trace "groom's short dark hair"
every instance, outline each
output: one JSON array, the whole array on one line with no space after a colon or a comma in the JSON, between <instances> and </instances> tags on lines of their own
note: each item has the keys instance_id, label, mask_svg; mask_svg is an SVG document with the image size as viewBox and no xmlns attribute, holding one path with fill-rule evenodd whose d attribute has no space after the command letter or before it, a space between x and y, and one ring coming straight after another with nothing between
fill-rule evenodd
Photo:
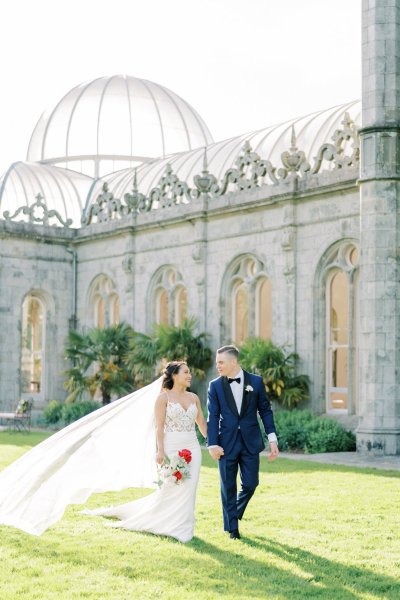
<instances>
[{"instance_id":1,"label":"groom's short dark hair","mask_svg":"<svg viewBox=\"0 0 400 600\"><path fill-rule=\"evenodd\" d=\"M217 353L225 353L233 355L237 359L239 355L239 351L237 347L233 345L225 345L217 350Z\"/></svg>"}]
</instances>

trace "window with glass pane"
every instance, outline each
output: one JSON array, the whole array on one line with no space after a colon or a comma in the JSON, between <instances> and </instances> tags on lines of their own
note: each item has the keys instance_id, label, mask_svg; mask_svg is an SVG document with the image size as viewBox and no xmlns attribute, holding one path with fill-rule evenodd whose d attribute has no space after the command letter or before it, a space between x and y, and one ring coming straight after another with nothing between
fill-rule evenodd
<instances>
[{"instance_id":1,"label":"window with glass pane","mask_svg":"<svg viewBox=\"0 0 400 600\"><path fill-rule=\"evenodd\" d=\"M99 297L97 302L96 319L96 326L100 328L104 328L105 326L105 305L103 297Z\"/></svg>"},{"instance_id":2,"label":"window with glass pane","mask_svg":"<svg viewBox=\"0 0 400 600\"><path fill-rule=\"evenodd\" d=\"M39 299L31 296L25 299L22 309L22 337L21 360L21 393L40 393L42 389L44 334L44 313L43 306Z\"/></svg>"},{"instance_id":3,"label":"window with glass pane","mask_svg":"<svg viewBox=\"0 0 400 600\"><path fill-rule=\"evenodd\" d=\"M175 326L181 326L187 317L187 294L185 288L180 288L177 293L176 296L175 322Z\"/></svg>"},{"instance_id":4,"label":"window with glass pane","mask_svg":"<svg viewBox=\"0 0 400 600\"><path fill-rule=\"evenodd\" d=\"M256 312L257 316L256 327L256 335L265 339L271 339L272 335L272 289L270 279L263 279L259 285L258 284L256 299Z\"/></svg>"},{"instance_id":5,"label":"window with glass pane","mask_svg":"<svg viewBox=\"0 0 400 600\"><path fill-rule=\"evenodd\" d=\"M328 410L347 409L348 387L348 364L349 342L349 287L348 276L344 271L339 271L330 279L329 292L328 321L329 325L328 338Z\"/></svg>"},{"instance_id":6,"label":"window with glass pane","mask_svg":"<svg viewBox=\"0 0 400 600\"><path fill-rule=\"evenodd\" d=\"M168 324L169 319L168 298L168 294L166 290L160 290L158 296L158 302L157 319L156 319L159 324Z\"/></svg>"},{"instance_id":7,"label":"window with glass pane","mask_svg":"<svg viewBox=\"0 0 400 600\"><path fill-rule=\"evenodd\" d=\"M119 308L120 304L118 296L113 296L112 299L112 324L115 325L119 323Z\"/></svg>"},{"instance_id":8,"label":"window with glass pane","mask_svg":"<svg viewBox=\"0 0 400 600\"><path fill-rule=\"evenodd\" d=\"M248 293L246 288L242 285L236 289L234 301L234 318L235 342L239 344L248 338Z\"/></svg>"}]
</instances>

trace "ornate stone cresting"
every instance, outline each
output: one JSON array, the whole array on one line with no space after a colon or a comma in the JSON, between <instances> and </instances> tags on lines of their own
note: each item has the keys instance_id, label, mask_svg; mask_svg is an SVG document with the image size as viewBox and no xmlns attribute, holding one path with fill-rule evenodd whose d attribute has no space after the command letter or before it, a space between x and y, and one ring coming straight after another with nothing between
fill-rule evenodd
<instances>
[{"instance_id":1,"label":"ornate stone cresting","mask_svg":"<svg viewBox=\"0 0 400 600\"><path fill-rule=\"evenodd\" d=\"M95 218L97 222L102 222L114 220L121 217L123 213L123 206L120 200L115 198L111 191L109 192L108 184L105 182L102 187L102 191L95 201L90 207L88 213L82 217L82 224L87 225L91 224Z\"/></svg>"},{"instance_id":2,"label":"ornate stone cresting","mask_svg":"<svg viewBox=\"0 0 400 600\"><path fill-rule=\"evenodd\" d=\"M360 158L360 148L358 127L351 119L347 111L342 122L343 128L335 131L332 137L333 143L326 143L321 146L314 160L314 164L311 170L313 174L320 172L321 167L323 160L333 161L335 168L340 169L345 167L358 166ZM351 155L345 154L349 141L352 149Z\"/></svg>"},{"instance_id":3,"label":"ornate stone cresting","mask_svg":"<svg viewBox=\"0 0 400 600\"><path fill-rule=\"evenodd\" d=\"M171 165L168 163L164 174L159 181L158 186L152 189L149 194L150 206L149 211L156 203L158 208L164 208L180 204L188 204L191 200L191 191L187 183L179 180L178 176L174 174Z\"/></svg>"},{"instance_id":4,"label":"ornate stone cresting","mask_svg":"<svg viewBox=\"0 0 400 600\"><path fill-rule=\"evenodd\" d=\"M177 174L173 172L172 166L168 163L157 185L146 195L139 191L136 168L134 172L132 191L125 194L122 200L114 197L108 186L108 182L103 183L101 192L82 218L82 224L86 225L122 219L128 215L133 215L157 209L165 209L175 206L186 205L200 198L204 200L216 199L227 194L253 190L268 186L286 185L284 191L295 193L299 182L322 172L324 163L329 162L333 163L333 169L358 168L360 156L358 128L346 111L342 123L343 127L335 131L331 142L321 145L310 166L304 151L298 148L295 129L292 125L290 148L281 154L281 164L277 166L273 165L270 160L264 160L252 148L247 140L233 166L227 170L220 181L208 170L207 149L204 149L203 166L201 173L193 177L193 187L189 187L188 183L180 180ZM4 218L9 221L14 220L20 213L27 215L30 223L49 225L49 218L56 218L61 226L68 227L73 223L71 219L64 221L57 211L48 209L39 193L32 207L20 207L12 216L8 211L4 212Z\"/></svg>"},{"instance_id":5,"label":"ornate stone cresting","mask_svg":"<svg viewBox=\"0 0 400 600\"><path fill-rule=\"evenodd\" d=\"M38 224L46 226L61 226L66 228L70 227L72 223L72 219L64 220L58 212L53 209L49 210L45 202L43 202L44 198L39 192L35 197L36 201L30 206L25 206L19 207L11 216L9 211L5 211L3 214L5 221L15 221L18 216L22 214L28 217L28 222L32 224ZM56 219L56 223L49 223L52 218Z\"/></svg>"}]
</instances>

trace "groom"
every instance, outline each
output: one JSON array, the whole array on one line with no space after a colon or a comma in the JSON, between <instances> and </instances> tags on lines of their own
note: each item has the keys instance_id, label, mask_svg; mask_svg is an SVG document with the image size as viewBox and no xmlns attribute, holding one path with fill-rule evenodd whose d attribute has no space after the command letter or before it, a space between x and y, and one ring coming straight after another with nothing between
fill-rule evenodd
<instances>
[{"instance_id":1,"label":"groom","mask_svg":"<svg viewBox=\"0 0 400 600\"><path fill-rule=\"evenodd\" d=\"M212 457L219 462L220 482L224 524L224 529L229 532L232 539L240 539L238 524L258 484L259 462L259 453L264 449L264 445L260 428L258 424L257 413L260 417L269 441L272 460L279 454L273 416L262 379L260 376L243 371L238 361L239 350L234 346L229 344L217 350L216 359L216 367L220 376L209 383L208 394L208 423L207 446ZM238 468L240 472L241 489L237 495L237 478Z\"/></svg>"}]
</instances>

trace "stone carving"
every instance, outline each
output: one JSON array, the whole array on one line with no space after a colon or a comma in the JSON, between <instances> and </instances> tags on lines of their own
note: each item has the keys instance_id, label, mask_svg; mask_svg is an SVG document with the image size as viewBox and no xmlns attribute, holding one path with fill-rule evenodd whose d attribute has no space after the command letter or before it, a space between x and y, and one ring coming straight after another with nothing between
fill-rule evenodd
<instances>
[{"instance_id":1,"label":"stone carving","mask_svg":"<svg viewBox=\"0 0 400 600\"><path fill-rule=\"evenodd\" d=\"M292 181L292 193L296 190L298 181L321 172L324 161L332 162L334 170L350 167L358 167L360 154L358 129L346 111L342 124L342 128L335 131L331 142L321 145L311 166L304 152L298 148L295 130L292 125L290 148L281 154L281 166L275 166L268 160L263 160L252 148L247 140L233 166L227 170L220 181L208 170L207 148L204 152L202 172L193 178L194 184L192 188L174 173L171 165L167 164L165 171L158 183L147 196L138 190L137 169L134 170L132 191L125 194L123 200L114 197L105 181L101 192L82 219L82 225L89 225L96 222L104 222L122 219L127 215L148 212L155 209L166 209L173 206L187 204L199 198L212 199L231 193L253 190L268 185L277 185L286 181ZM8 211L4 212L4 219L13 220L21 213L28 216L29 223L49 225L49 218L55 218L63 227L69 227L72 223L71 219L64 221L57 211L48 209L39 193L32 207L20 207L11 217Z\"/></svg>"},{"instance_id":2,"label":"stone carving","mask_svg":"<svg viewBox=\"0 0 400 600\"><path fill-rule=\"evenodd\" d=\"M95 201L90 207L88 213L82 217L82 224L87 225L91 224L95 217L97 222L102 222L114 220L121 217L123 213L123 206L120 200L115 198L111 192L109 192L108 184L105 182L102 187L102 191Z\"/></svg>"},{"instance_id":3,"label":"stone carving","mask_svg":"<svg viewBox=\"0 0 400 600\"><path fill-rule=\"evenodd\" d=\"M206 148L204 149L203 166L202 174L194 176L194 183L196 187L192 192L192 197L197 198L202 195L208 196L213 186L217 185L217 180L215 176L209 173L208 169L207 156L207 152Z\"/></svg>"},{"instance_id":4,"label":"stone carving","mask_svg":"<svg viewBox=\"0 0 400 600\"><path fill-rule=\"evenodd\" d=\"M46 226L62 226L66 228L70 227L72 223L72 219L64 220L58 212L52 208L50 211L44 201L43 203L44 198L39 192L35 197L36 201L30 206L23 206L17 209L11 216L9 211L5 211L3 214L5 221L15 221L18 216L22 214L28 217L28 222L32 224L38 224ZM56 223L49 223L52 218L56 219Z\"/></svg>"},{"instance_id":5,"label":"stone carving","mask_svg":"<svg viewBox=\"0 0 400 600\"><path fill-rule=\"evenodd\" d=\"M146 196L138 191L137 178L137 169L135 169L134 172L133 188L131 193L126 193L124 196L124 200L126 204L127 212L138 213L144 211L149 210Z\"/></svg>"},{"instance_id":6,"label":"stone carving","mask_svg":"<svg viewBox=\"0 0 400 600\"><path fill-rule=\"evenodd\" d=\"M150 206L149 211L156 202L159 208L164 208L179 204L186 204L190 202L191 198L191 191L187 183L179 180L176 174L174 174L171 165L168 163L166 167L165 173L160 180L157 187L153 188L149 193Z\"/></svg>"},{"instance_id":7,"label":"stone carving","mask_svg":"<svg viewBox=\"0 0 400 600\"><path fill-rule=\"evenodd\" d=\"M332 137L333 143L326 143L321 146L314 160L314 164L310 173L319 173L323 160L334 161L335 168L339 169L345 167L358 166L360 157L360 149L358 129L356 125L351 119L347 111L342 122L343 128L335 131ZM351 147L353 150L350 156L345 154L347 141L351 141Z\"/></svg>"}]
</instances>

